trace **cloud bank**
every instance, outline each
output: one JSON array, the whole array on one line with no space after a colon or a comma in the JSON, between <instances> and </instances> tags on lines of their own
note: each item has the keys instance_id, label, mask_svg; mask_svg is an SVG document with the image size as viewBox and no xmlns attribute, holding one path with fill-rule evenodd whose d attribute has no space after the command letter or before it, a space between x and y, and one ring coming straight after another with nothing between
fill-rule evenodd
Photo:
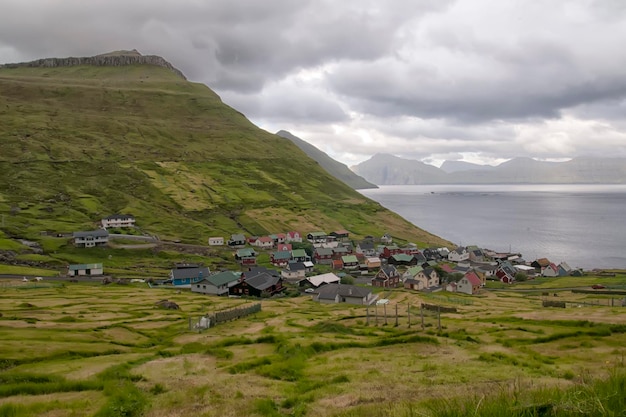
<instances>
[{"instance_id":1,"label":"cloud bank","mask_svg":"<svg viewBox=\"0 0 626 417\"><path fill-rule=\"evenodd\" d=\"M224 1L70 0L4 1L0 18L0 62L18 62L48 57L89 56L120 49L136 49L143 53L163 56L192 80L209 85L227 103L242 112L266 131L288 130L345 163L354 165L380 152L437 163L445 159L492 163L518 156L528 156L541 159L561 159L579 156L626 156L626 47L626 3L618 0L581 0L542 2L467 0L397 0L389 2L347 0L340 2L309 0Z\"/></svg>"}]
</instances>

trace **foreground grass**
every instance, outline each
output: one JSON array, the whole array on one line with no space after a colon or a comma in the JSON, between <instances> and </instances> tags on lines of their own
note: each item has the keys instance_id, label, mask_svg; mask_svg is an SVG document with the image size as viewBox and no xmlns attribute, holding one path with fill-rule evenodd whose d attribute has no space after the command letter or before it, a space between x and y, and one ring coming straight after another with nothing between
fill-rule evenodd
<instances>
[{"instance_id":1,"label":"foreground grass","mask_svg":"<svg viewBox=\"0 0 626 417\"><path fill-rule=\"evenodd\" d=\"M590 409L595 394L604 410L624 406L610 396L610 391L623 386L624 346L626 339L626 309L606 306L559 309L542 309L540 295L492 293L470 299L461 295L423 299L419 294L392 290L386 310L370 308L369 321L364 307L344 305L319 305L304 297L263 301L262 312L203 332L189 331L189 318L250 302L246 300L210 297L137 286L105 286L81 284L23 289L23 283L16 281L0 288L0 332L3 336L0 357L0 416L81 416L85 415L106 416L326 416L497 415L532 415L532 406L548 406L552 412L567 413L566 403L591 411L584 415L601 415ZM457 307L458 313L424 316L423 325L417 305L422 301ZM155 308L155 302L165 298L175 301L182 310L170 311ZM559 299L583 301L587 295L562 291ZM407 306L411 305L412 317L407 316Z\"/></svg>"}]
</instances>

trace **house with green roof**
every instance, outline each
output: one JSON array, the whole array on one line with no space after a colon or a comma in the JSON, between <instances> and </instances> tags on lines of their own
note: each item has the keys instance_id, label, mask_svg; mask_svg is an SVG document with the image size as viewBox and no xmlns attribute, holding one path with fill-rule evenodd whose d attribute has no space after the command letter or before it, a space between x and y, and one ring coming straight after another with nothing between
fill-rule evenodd
<instances>
[{"instance_id":1,"label":"house with green roof","mask_svg":"<svg viewBox=\"0 0 626 417\"><path fill-rule=\"evenodd\" d=\"M353 255L345 255L347 256L342 256L341 259L343 263L343 268L346 269L355 269L359 267L359 262L357 256Z\"/></svg>"},{"instance_id":2,"label":"house with green roof","mask_svg":"<svg viewBox=\"0 0 626 417\"><path fill-rule=\"evenodd\" d=\"M326 242L327 238L327 234L325 232L321 231L317 231L315 232L311 232L307 234L307 240L312 243L322 243Z\"/></svg>"},{"instance_id":3,"label":"house with green roof","mask_svg":"<svg viewBox=\"0 0 626 417\"><path fill-rule=\"evenodd\" d=\"M242 265L256 265L256 259L257 253L251 248L241 248L236 251L235 255L235 259Z\"/></svg>"},{"instance_id":4,"label":"house with green roof","mask_svg":"<svg viewBox=\"0 0 626 417\"><path fill-rule=\"evenodd\" d=\"M291 259L292 255L291 251L275 251L270 254L270 261L272 265L279 267L286 267Z\"/></svg>"},{"instance_id":5,"label":"house with green roof","mask_svg":"<svg viewBox=\"0 0 626 417\"><path fill-rule=\"evenodd\" d=\"M197 282L192 284L191 287L192 292L216 295L228 295L229 291L229 288L237 284L241 275L241 273L229 271L224 271L208 276Z\"/></svg>"},{"instance_id":6,"label":"house with green roof","mask_svg":"<svg viewBox=\"0 0 626 417\"><path fill-rule=\"evenodd\" d=\"M409 255L405 253L399 253L391 256L388 260L389 264L405 266L412 266L417 264L417 260L413 255Z\"/></svg>"},{"instance_id":7,"label":"house with green roof","mask_svg":"<svg viewBox=\"0 0 626 417\"><path fill-rule=\"evenodd\" d=\"M430 267L422 268L421 266L417 266L408 269L403 275L403 284L404 288L420 291L426 289L433 289L439 287L440 283L440 279L436 270Z\"/></svg>"},{"instance_id":8,"label":"house with green roof","mask_svg":"<svg viewBox=\"0 0 626 417\"><path fill-rule=\"evenodd\" d=\"M297 262L304 262L311 261L311 257L307 254L306 250L302 249L295 249L291 251L291 260Z\"/></svg>"}]
</instances>

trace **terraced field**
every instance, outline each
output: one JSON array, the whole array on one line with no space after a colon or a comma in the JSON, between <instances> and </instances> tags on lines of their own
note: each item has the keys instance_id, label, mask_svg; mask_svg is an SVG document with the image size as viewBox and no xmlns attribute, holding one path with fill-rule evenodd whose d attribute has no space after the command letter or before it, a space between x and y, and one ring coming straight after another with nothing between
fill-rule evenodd
<instances>
[{"instance_id":1,"label":"terraced field","mask_svg":"<svg viewBox=\"0 0 626 417\"><path fill-rule=\"evenodd\" d=\"M546 387L572 388L595 378L605 378L623 368L626 342L626 307L610 306L610 296L559 291L557 299L569 302L566 309L542 307L543 293L486 292L476 297L442 293L426 296L398 289L384 295L391 301L386 306L320 305L305 297L262 300L262 312L202 331L189 328L201 315L258 302L254 300L210 297L136 285L101 285L81 283L26 283L15 281L0 281L0 416L240 416L244 415L287 416L377 416L434 415L428 405L439 398L480 398L504 392L518 393L510 400L517 408L526 401L523 393ZM420 314L419 304L423 302L458 309L454 312ZM181 310L163 310L155 304L164 298L177 303Z\"/></svg>"}]
</instances>

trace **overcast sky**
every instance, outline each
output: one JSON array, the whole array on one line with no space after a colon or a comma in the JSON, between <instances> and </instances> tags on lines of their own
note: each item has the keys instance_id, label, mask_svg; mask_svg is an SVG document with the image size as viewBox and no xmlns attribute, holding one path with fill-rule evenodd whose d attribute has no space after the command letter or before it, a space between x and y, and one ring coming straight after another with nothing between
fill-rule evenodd
<instances>
[{"instance_id":1,"label":"overcast sky","mask_svg":"<svg viewBox=\"0 0 626 417\"><path fill-rule=\"evenodd\" d=\"M368 159L375 153L389 153L438 165L445 159L494 164L520 155L557 161L579 156L626 156L626 0L376 0L193 0L0 0L0 62L19 62L48 57L89 56L121 49L136 49L143 54L161 55L192 80L206 84L220 95L225 102L248 116L255 124L271 132L284 129L309 142L345 164L352 165Z\"/></svg>"}]
</instances>

